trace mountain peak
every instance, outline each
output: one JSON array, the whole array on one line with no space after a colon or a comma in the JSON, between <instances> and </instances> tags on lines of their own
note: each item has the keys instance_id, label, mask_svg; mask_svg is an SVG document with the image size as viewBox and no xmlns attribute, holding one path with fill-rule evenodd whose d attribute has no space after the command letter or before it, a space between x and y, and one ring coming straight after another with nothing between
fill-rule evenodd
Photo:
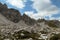
<instances>
[{"instance_id":1,"label":"mountain peak","mask_svg":"<svg viewBox=\"0 0 60 40\"><path fill-rule=\"evenodd\" d=\"M27 15L25 14L21 15L21 14L18 10L11 8L10 9L6 6L8 5L2 4L0 2L1 8L0 9L0 13L4 16L9 20L15 23L17 23L21 20L23 20L26 24L33 25L35 22L35 20L31 18ZM33 22L33 23L32 24L32 22Z\"/></svg>"},{"instance_id":2,"label":"mountain peak","mask_svg":"<svg viewBox=\"0 0 60 40\"><path fill-rule=\"evenodd\" d=\"M1 4L0 2L0 13L3 15L9 20L16 23L20 21L21 17L21 15L19 11L15 9L11 9L13 8L9 9L7 8L6 4Z\"/></svg>"}]
</instances>

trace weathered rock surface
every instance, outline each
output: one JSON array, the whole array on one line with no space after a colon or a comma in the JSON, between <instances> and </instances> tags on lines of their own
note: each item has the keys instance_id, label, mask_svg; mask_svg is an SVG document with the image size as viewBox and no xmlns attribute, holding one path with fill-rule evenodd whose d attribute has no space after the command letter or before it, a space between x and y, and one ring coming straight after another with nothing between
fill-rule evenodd
<instances>
[{"instance_id":1,"label":"weathered rock surface","mask_svg":"<svg viewBox=\"0 0 60 40\"><path fill-rule=\"evenodd\" d=\"M60 33L60 22L57 20L47 20L43 19L35 20L31 18L25 14L21 15L19 11L15 9L9 8L11 9L8 8L6 4L1 4L0 2L0 34L2 34L6 36L8 35L8 33L14 34L14 32L17 32L21 30L25 30L29 32L36 33L40 33L42 30L43 33L47 32L46 33L48 36L48 38L50 34L54 32L56 33ZM19 33L19 35L20 35L20 34ZM11 36L11 35L10 34L10 36Z\"/></svg>"},{"instance_id":2,"label":"weathered rock surface","mask_svg":"<svg viewBox=\"0 0 60 40\"><path fill-rule=\"evenodd\" d=\"M36 22L37 21L31 18L25 14L23 14L22 19L23 20L24 20L27 25L34 25Z\"/></svg>"},{"instance_id":3,"label":"weathered rock surface","mask_svg":"<svg viewBox=\"0 0 60 40\"><path fill-rule=\"evenodd\" d=\"M20 21L21 17L21 15L19 11L15 9L10 8L12 9L8 9L7 5L5 4L1 4L0 2L0 13L7 18L7 19L16 23Z\"/></svg>"}]
</instances>

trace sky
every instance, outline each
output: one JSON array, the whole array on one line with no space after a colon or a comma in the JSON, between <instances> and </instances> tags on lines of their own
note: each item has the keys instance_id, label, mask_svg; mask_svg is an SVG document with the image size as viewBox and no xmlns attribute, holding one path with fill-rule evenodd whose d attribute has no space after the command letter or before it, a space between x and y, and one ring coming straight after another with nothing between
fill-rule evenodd
<instances>
[{"instance_id":1,"label":"sky","mask_svg":"<svg viewBox=\"0 0 60 40\"><path fill-rule=\"evenodd\" d=\"M7 4L8 8L13 8L19 10L19 11L22 15L25 14L32 18L37 20L38 19L43 19L43 18L47 20L59 20L60 22L60 0L0 0L0 2L4 4L4 3Z\"/></svg>"}]
</instances>

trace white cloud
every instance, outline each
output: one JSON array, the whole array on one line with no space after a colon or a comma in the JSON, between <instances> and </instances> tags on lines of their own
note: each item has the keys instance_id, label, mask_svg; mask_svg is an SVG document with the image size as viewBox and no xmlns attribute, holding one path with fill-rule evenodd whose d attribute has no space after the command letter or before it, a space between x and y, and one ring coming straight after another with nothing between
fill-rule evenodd
<instances>
[{"instance_id":1,"label":"white cloud","mask_svg":"<svg viewBox=\"0 0 60 40\"><path fill-rule=\"evenodd\" d=\"M35 19L44 18L46 17L44 16L49 16L50 17L54 14L56 14L60 11L59 8L52 4L50 0L32 0L33 2L32 6L33 6L34 9L36 9L37 13L36 13L29 11L24 13L28 13L26 14L33 18ZM32 14L32 15L31 16L31 14Z\"/></svg>"},{"instance_id":2,"label":"white cloud","mask_svg":"<svg viewBox=\"0 0 60 40\"><path fill-rule=\"evenodd\" d=\"M60 17L56 18L54 17L50 17L49 21L50 20L59 20L60 22Z\"/></svg>"},{"instance_id":3,"label":"white cloud","mask_svg":"<svg viewBox=\"0 0 60 40\"><path fill-rule=\"evenodd\" d=\"M27 1L25 0L6 0L6 2L18 8L22 8L25 7L24 1L25 2Z\"/></svg>"},{"instance_id":4,"label":"white cloud","mask_svg":"<svg viewBox=\"0 0 60 40\"><path fill-rule=\"evenodd\" d=\"M33 2L33 8L37 10L38 11L40 11L41 9L41 11L46 9L46 8L50 7L50 1L48 0L33 0L34 4Z\"/></svg>"}]
</instances>

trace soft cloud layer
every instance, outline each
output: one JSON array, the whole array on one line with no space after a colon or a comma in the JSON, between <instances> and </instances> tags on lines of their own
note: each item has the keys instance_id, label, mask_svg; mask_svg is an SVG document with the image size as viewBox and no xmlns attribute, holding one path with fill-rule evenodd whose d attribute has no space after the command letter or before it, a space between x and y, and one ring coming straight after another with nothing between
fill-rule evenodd
<instances>
[{"instance_id":1,"label":"soft cloud layer","mask_svg":"<svg viewBox=\"0 0 60 40\"><path fill-rule=\"evenodd\" d=\"M18 7L16 8L21 8L25 7L24 1L25 2L27 1L25 0L7 0L5 1L13 6Z\"/></svg>"},{"instance_id":2,"label":"soft cloud layer","mask_svg":"<svg viewBox=\"0 0 60 40\"><path fill-rule=\"evenodd\" d=\"M45 18L45 16L49 16L50 20L52 17L50 17L54 14L57 14L60 10L59 8L52 4L50 0L32 0L33 2L32 6L33 6L34 9L36 9L37 13L35 13L32 11L33 12L30 11L24 12L32 18L37 19L41 18Z\"/></svg>"}]
</instances>

